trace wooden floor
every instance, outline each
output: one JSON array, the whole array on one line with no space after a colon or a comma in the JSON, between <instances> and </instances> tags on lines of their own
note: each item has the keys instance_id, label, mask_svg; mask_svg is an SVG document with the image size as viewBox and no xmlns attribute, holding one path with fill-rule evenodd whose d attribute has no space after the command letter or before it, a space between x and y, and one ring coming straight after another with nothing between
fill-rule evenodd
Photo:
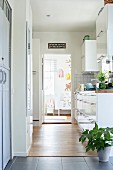
<instances>
[{"instance_id":1,"label":"wooden floor","mask_svg":"<svg viewBox=\"0 0 113 170\"><path fill-rule=\"evenodd\" d=\"M85 153L85 146L80 143L79 140L79 139L81 132L78 126L77 125L67 124L45 124L41 126L43 127L34 127L33 138L33 143L30 151L29 156L96 156L96 153L91 151L87 153Z\"/></svg>"}]
</instances>

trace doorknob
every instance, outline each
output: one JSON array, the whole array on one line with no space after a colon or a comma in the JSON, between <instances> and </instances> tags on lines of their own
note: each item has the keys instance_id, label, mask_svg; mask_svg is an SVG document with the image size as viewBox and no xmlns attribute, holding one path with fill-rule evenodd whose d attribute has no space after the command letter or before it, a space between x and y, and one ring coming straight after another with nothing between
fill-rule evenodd
<instances>
[{"instance_id":1,"label":"doorknob","mask_svg":"<svg viewBox=\"0 0 113 170\"><path fill-rule=\"evenodd\" d=\"M101 30L97 36L97 38L100 37L100 36L104 31Z\"/></svg>"}]
</instances>

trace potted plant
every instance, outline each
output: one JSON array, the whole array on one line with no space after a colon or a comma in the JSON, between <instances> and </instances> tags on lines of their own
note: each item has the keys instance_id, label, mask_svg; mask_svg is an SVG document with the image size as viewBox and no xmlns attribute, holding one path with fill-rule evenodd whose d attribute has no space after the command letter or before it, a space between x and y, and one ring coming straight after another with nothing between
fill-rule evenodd
<instances>
[{"instance_id":1,"label":"potted plant","mask_svg":"<svg viewBox=\"0 0 113 170\"><path fill-rule=\"evenodd\" d=\"M113 0L104 0L104 3L105 5L109 3L113 3Z\"/></svg>"},{"instance_id":2,"label":"potted plant","mask_svg":"<svg viewBox=\"0 0 113 170\"><path fill-rule=\"evenodd\" d=\"M98 128L97 122L96 124L95 122L95 127L91 130L87 130L83 131L81 137L80 136L79 141L83 143L87 141L85 140L89 140L87 142L86 148L86 152L88 152L90 150L95 151L93 150L97 150L98 158L99 156L99 161L104 162L105 162L109 161L109 157L111 148L112 145L113 147L113 128L108 128L110 127L104 128Z\"/></svg>"},{"instance_id":3,"label":"potted plant","mask_svg":"<svg viewBox=\"0 0 113 170\"><path fill-rule=\"evenodd\" d=\"M106 73L101 71L100 71L97 76L97 77L99 81L99 89L106 89L106 86L105 81L107 78Z\"/></svg>"}]
</instances>

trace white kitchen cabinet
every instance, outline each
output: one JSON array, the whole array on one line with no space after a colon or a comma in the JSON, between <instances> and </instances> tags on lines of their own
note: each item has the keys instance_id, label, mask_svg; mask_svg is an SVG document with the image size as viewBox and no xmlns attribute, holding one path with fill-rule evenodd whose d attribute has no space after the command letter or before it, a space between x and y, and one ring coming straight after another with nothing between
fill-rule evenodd
<instances>
[{"instance_id":1,"label":"white kitchen cabinet","mask_svg":"<svg viewBox=\"0 0 113 170\"><path fill-rule=\"evenodd\" d=\"M112 58L113 52L113 24L112 20L113 12L113 4L106 4L104 8L97 18L96 23L96 31L97 47L97 59L100 59L104 57L108 57L110 59Z\"/></svg>"},{"instance_id":2,"label":"white kitchen cabinet","mask_svg":"<svg viewBox=\"0 0 113 170\"><path fill-rule=\"evenodd\" d=\"M10 93L9 89L10 91L9 84L9 70L5 69L3 70L4 74L3 89L3 98L2 96L3 104L3 164L4 170L7 164L10 159L11 150L9 149L11 149L10 146L11 145L10 140L10 134L11 136L10 129Z\"/></svg>"},{"instance_id":3,"label":"white kitchen cabinet","mask_svg":"<svg viewBox=\"0 0 113 170\"><path fill-rule=\"evenodd\" d=\"M2 87L2 83L1 83L3 78L2 75L2 69L0 69L0 170L2 170L2 156L3 158L2 154L3 152L2 147L3 149L2 144L2 140L3 142L2 135L2 125L3 127L2 120L2 93L3 95Z\"/></svg>"},{"instance_id":4,"label":"white kitchen cabinet","mask_svg":"<svg viewBox=\"0 0 113 170\"><path fill-rule=\"evenodd\" d=\"M82 46L82 70L83 72L87 71L90 72L94 71L98 71L98 65L96 57L97 55L96 44L96 40L85 40Z\"/></svg>"},{"instance_id":5,"label":"white kitchen cabinet","mask_svg":"<svg viewBox=\"0 0 113 170\"><path fill-rule=\"evenodd\" d=\"M0 6L0 23L1 21L0 28L0 38L1 36L0 41L0 64L7 68L9 68L9 56L8 58L9 54L9 38L10 24L5 14L1 8Z\"/></svg>"},{"instance_id":6,"label":"white kitchen cabinet","mask_svg":"<svg viewBox=\"0 0 113 170\"><path fill-rule=\"evenodd\" d=\"M91 91L85 91L83 92L77 92L75 95L75 119L77 120L78 124L82 130L86 129L90 129L95 126L94 125L94 124L96 120L96 95L94 91L93 92Z\"/></svg>"},{"instance_id":7,"label":"white kitchen cabinet","mask_svg":"<svg viewBox=\"0 0 113 170\"><path fill-rule=\"evenodd\" d=\"M5 168L11 157L11 121L10 116L11 118L10 107L11 105L10 100L11 102L10 95L10 71L9 66L10 52L9 54L10 44L9 40L10 34L10 24L8 16L8 15L12 14L10 12L10 7L6 5L6 8L4 9L3 10L0 6L0 170L5 169ZM5 9L7 11L7 15L5 12Z\"/></svg>"},{"instance_id":8,"label":"white kitchen cabinet","mask_svg":"<svg viewBox=\"0 0 113 170\"><path fill-rule=\"evenodd\" d=\"M0 8L0 64L2 64L2 33L3 21L2 17L3 13L1 6Z\"/></svg>"},{"instance_id":9,"label":"white kitchen cabinet","mask_svg":"<svg viewBox=\"0 0 113 170\"><path fill-rule=\"evenodd\" d=\"M106 91L106 93L102 92L98 91L100 92L97 92L97 96L96 103L97 101L96 114L96 121L99 127L105 128L106 127L111 127L112 129L113 125L113 117L112 119L113 115L113 93L109 92L111 91L110 90ZM110 156L113 156L113 146L110 153Z\"/></svg>"},{"instance_id":10,"label":"white kitchen cabinet","mask_svg":"<svg viewBox=\"0 0 113 170\"><path fill-rule=\"evenodd\" d=\"M11 150L10 145L11 145L10 141L10 137L11 133L10 132L10 93L9 78L9 74L10 74L9 70L6 69L2 67L0 67L0 170L2 169L2 165L3 166L4 170L7 164L10 159Z\"/></svg>"},{"instance_id":11,"label":"white kitchen cabinet","mask_svg":"<svg viewBox=\"0 0 113 170\"><path fill-rule=\"evenodd\" d=\"M103 9L102 11L98 16L96 22L96 36L99 36L99 33L102 31L104 31L108 29L113 29L113 24L112 20L113 12L113 4L106 4Z\"/></svg>"},{"instance_id":12,"label":"white kitchen cabinet","mask_svg":"<svg viewBox=\"0 0 113 170\"><path fill-rule=\"evenodd\" d=\"M4 47L6 47L2 49L2 55L3 53L2 57L3 65L7 68L9 68L9 56L8 58L9 54L9 42L10 44L9 40L10 28L10 24L8 20L5 15L5 13L3 13L3 30L2 35L3 33L2 37L3 35L2 39L3 37L3 44L2 42L3 46Z\"/></svg>"}]
</instances>

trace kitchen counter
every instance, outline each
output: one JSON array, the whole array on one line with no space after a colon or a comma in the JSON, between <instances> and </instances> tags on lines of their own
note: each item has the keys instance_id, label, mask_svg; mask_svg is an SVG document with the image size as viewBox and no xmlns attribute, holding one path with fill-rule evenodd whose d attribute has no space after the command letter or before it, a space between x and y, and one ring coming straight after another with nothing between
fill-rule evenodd
<instances>
[{"instance_id":1,"label":"kitchen counter","mask_svg":"<svg viewBox=\"0 0 113 170\"><path fill-rule=\"evenodd\" d=\"M81 94L90 95L96 95L95 92L96 91L89 91L85 90L87 91L76 91L75 95L77 93Z\"/></svg>"},{"instance_id":2,"label":"kitchen counter","mask_svg":"<svg viewBox=\"0 0 113 170\"><path fill-rule=\"evenodd\" d=\"M97 99L96 104L97 102L96 113L96 121L99 127L113 127L113 90L109 90L105 89L107 90L99 90L99 94L98 92L96 93ZM111 152L110 156L113 156L113 146Z\"/></svg>"},{"instance_id":3,"label":"kitchen counter","mask_svg":"<svg viewBox=\"0 0 113 170\"><path fill-rule=\"evenodd\" d=\"M76 93L78 93L88 95L96 95L96 93L113 93L113 89L102 89L104 90L100 90L90 91L76 91Z\"/></svg>"},{"instance_id":4,"label":"kitchen counter","mask_svg":"<svg viewBox=\"0 0 113 170\"><path fill-rule=\"evenodd\" d=\"M113 93L113 89L104 89L102 90L96 90L95 93Z\"/></svg>"},{"instance_id":5,"label":"kitchen counter","mask_svg":"<svg viewBox=\"0 0 113 170\"><path fill-rule=\"evenodd\" d=\"M113 127L113 93L113 89L102 89L104 90L88 91L76 91L75 100L75 118L78 122L78 123L82 129L88 128L90 129L94 126L94 122L96 121L99 127ZM111 152L110 156L113 156L113 146Z\"/></svg>"}]
</instances>

